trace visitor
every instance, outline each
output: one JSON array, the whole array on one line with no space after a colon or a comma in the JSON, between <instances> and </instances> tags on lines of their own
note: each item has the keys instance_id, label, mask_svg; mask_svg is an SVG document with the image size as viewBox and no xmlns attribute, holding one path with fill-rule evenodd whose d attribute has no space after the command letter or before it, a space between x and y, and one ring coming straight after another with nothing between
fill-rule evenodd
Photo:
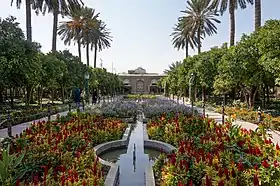
<instances>
[{"instance_id":1,"label":"visitor","mask_svg":"<svg viewBox=\"0 0 280 186\"><path fill-rule=\"evenodd\" d=\"M75 99L76 107L79 108L80 108L81 96L81 89L80 88L76 88L75 95Z\"/></svg>"},{"instance_id":2,"label":"visitor","mask_svg":"<svg viewBox=\"0 0 280 186\"><path fill-rule=\"evenodd\" d=\"M98 96L97 91L96 89L93 89L92 96L92 105L97 103Z\"/></svg>"}]
</instances>

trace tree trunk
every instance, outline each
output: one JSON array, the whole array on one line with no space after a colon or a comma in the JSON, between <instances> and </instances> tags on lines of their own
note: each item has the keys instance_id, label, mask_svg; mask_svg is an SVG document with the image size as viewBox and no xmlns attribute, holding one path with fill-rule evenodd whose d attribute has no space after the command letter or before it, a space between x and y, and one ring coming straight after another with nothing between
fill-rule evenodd
<instances>
[{"instance_id":1,"label":"tree trunk","mask_svg":"<svg viewBox=\"0 0 280 186\"><path fill-rule=\"evenodd\" d=\"M186 59L188 56L188 44L189 46L188 41L186 38L186 43L184 44L186 44L185 48L186 52L185 50L186 54Z\"/></svg>"},{"instance_id":2,"label":"tree trunk","mask_svg":"<svg viewBox=\"0 0 280 186\"><path fill-rule=\"evenodd\" d=\"M0 103L3 103L4 102L3 95L3 90L4 89L0 88Z\"/></svg>"},{"instance_id":3,"label":"tree trunk","mask_svg":"<svg viewBox=\"0 0 280 186\"><path fill-rule=\"evenodd\" d=\"M87 43L86 46L86 55L87 65L89 68L89 43Z\"/></svg>"},{"instance_id":4,"label":"tree trunk","mask_svg":"<svg viewBox=\"0 0 280 186\"><path fill-rule=\"evenodd\" d=\"M13 110L14 108L14 88L11 88L10 91L11 107Z\"/></svg>"},{"instance_id":5,"label":"tree trunk","mask_svg":"<svg viewBox=\"0 0 280 186\"><path fill-rule=\"evenodd\" d=\"M197 31L198 43L198 54L202 53L201 52L201 31L200 26Z\"/></svg>"},{"instance_id":6,"label":"tree trunk","mask_svg":"<svg viewBox=\"0 0 280 186\"><path fill-rule=\"evenodd\" d=\"M54 102L54 91L52 87L51 92L51 101L53 105Z\"/></svg>"},{"instance_id":7,"label":"tree trunk","mask_svg":"<svg viewBox=\"0 0 280 186\"><path fill-rule=\"evenodd\" d=\"M32 86L27 86L26 89L26 105L29 105L31 100L31 96Z\"/></svg>"},{"instance_id":8,"label":"tree trunk","mask_svg":"<svg viewBox=\"0 0 280 186\"><path fill-rule=\"evenodd\" d=\"M38 86L37 91L37 101L38 103L36 104L40 105L40 100L41 102L40 97L40 86Z\"/></svg>"},{"instance_id":9,"label":"tree trunk","mask_svg":"<svg viewBox=\"0 0 280 186\"><path fill-rule=\"evenodd\" d=\"M57 35L58 19L58 15L59 13L58 8L55 8L53 12L53 29L52 44L52 52L55 52L57 49Z\"/></svg>"},{"instance_id":10,"label":"tree trunk","mask_svg":"<svg viewBox=\"0 0 280 186\"><path fill-rule=\"evenodd\" d=\"M41 85L40 98L40 108L42 108L42 104L43 94L43 87Z\"/></svg>"},{"instance_id":11,"label":"tree trunk","mask_svg":"<svg viewBox=\"0 0 280 186\"><path fill-rule=\"evenodd\" d=\"M25 3L26 7L26 36L28 41L32 41L32 29L31 24L32 26L31 19L31 0L27 0L25 1L26 5Z\"/></svg>"},{"instance_id":12,"label":"tree trunk","mask_svg":"<svg viewBox=\"0 0 280 186\"><path fill-rule=\"evenodd\" d=\"M80 61L82 61L81 58L81 45L80 40L77 41L78 47L78 54Z\"/></svg>"},{"instance_id":13,"label":"tree trunk","mask_svg":"<svg viewBox=\"0 0 280 186\"><path fill-rule=\"evenodd\" d=\"M94 51L95 49L94 54L94 68L96 68L97 54L97 41L95 44Z\"/></svg>"},{"instance_id":14,"label":"tree trunk","mask_svg":"<svg viewBox=\"0 0 280 186\"><path fill-rule=\"evenodd\" d=\"M261 0L255 0L255 30L256 30L261 27Z\"/></svg>"},{"instance_id":15,"label":"tree trunk","mask_svg":"<svg viewBox=\"0 0 280 186\"><path fill-rule=\"evenodd\" d=\"M206 90L204 86L202 88L202 101L205 102L206 100Z\"/></svg>"},{"instance_id":16,"label":"tree trunk","mask_svg":"<svg viewBox=\"0 0 280 186\"><path fill-rule=\"evenodd\" d=\"M62 95L61 93L62 98L62 102L64 105L65 101L65 97L64 94L65 96L64 92L64 88L65 87L61 86L61 91Z\"/></svg>"},{"instance_id":17,"label":"tree trunk","mask_svg":"<svg viewBox=\"0 0 280 186\"><path fill-rule=\"evenodd\" d=\"M265 93L265 85L263 85L262 88L262 106L264 110L266 107Z\"/></svg>"},{"instance_id":18,"label":"tree trunk","mask_svg":"<svg viewBox=\"0 0 280 186\"><path fill-rule=\"evenodd\" d=\"M270 98L269 95L270 97L269 92L269 87L270 86L266 85L266 89L267 99L267 104L268 106L270 102Z\"/></svg>"},{"instance_id":19,"label":"tree trunk","mask_svg":"<svg viewBox=\"0 0 280 186\"><path fill-rule=\"evenodd\" d=\"M230 0L229 8L230 24L230 46L234 46L235 40L235 2L234 4L235 0Z\"/></svg>"}]
</instances>

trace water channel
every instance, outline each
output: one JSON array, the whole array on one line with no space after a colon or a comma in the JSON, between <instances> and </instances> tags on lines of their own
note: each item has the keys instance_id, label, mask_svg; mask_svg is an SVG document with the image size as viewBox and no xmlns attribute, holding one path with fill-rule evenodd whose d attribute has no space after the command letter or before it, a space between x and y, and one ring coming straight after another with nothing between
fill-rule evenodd
<instances>
[{"instance_id":1,"label":"water channel","mask_svg":"<svg viewBox=\"0 0 280 186\"><path fill-rule=\"evenodd\" d=\"M110 152L107 152L99 156L103 159L111 162L116 163L120 166L119 185L122 186L145 186L145 169L149 164L153 164L156 159L160 154L160 152L156 150L152 149L144 149L144 141L143 136L144 138L143 128L142 115L140 115L136 123L137 124L133 124L133 130L131 134L127 148L110 150Z\"/></svg>"}]
</instances>

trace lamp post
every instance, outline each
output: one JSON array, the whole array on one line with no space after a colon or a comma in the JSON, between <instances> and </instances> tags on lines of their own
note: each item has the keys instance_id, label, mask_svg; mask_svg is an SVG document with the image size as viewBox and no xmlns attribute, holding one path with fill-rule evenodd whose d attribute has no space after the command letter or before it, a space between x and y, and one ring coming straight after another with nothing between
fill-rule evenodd
<instances>
[{"instance_id":1,"label":"lamp post","mask_svg":"<svg viewBox=\"0 0 280 186\"><path fill-rule=\"evenodd\" d=\"M193 99L192 88L194 81L194 75L195 74L191 73L191 78L189 80L189 94L191 105L191 109L193 115Z\"/></svg>"},{"instance_id":2,"label":"lamp post","mask_svg":"<svg viewBox=\"0 0 280 186\"><path fill-rule=\"evenodd\" d=\"M87 100L85 101L89 103L89 84L88 86L89 82L88 83L89 79L89 75L88 71L86 71L85 76L85 84L86 98L85 99Z\"/></svg>"}]
</instances>

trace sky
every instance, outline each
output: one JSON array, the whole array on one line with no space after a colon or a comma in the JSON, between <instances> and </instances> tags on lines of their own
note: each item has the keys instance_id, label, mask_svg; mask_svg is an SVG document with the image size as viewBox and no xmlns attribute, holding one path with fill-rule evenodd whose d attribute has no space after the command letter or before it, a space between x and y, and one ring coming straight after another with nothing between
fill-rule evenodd
<instances>
[{"instance_id":1,"label":"sky","mask_svg":"<svg viewBox=\"0 0 280 186\"><path fill-rule=\"evenodd\" d=\"M103 65L110 73L113 68L116 73L126 72L130 69L134 69L141 67L152 73L162 73L173 62L182 60L185 54L184 50L179 51L173 48L170 35L173 27L177 20L182 14L180 11L186 9L186 0L83 0L84 4L89 7L93 8L100 13L100 17L111 31L113 38L112 47L99 52L97 58L97 66L99 67L102 59ZM34 41L39 42L42 46L42 50L45 54L51 50L53 18L51 14L42 15L36 16L33 12L32 19L32 36ZM219 17L222 23L217 25L218 29L218 34L206 37L203 41L202 46L202 51L206 51L215 46L220 46L225 42L229 42L229 19L227 11L223 16ZM254 7L250 5L247 9L236 11L236 40L239 40L243 33L251 33L254 29ZM24 2L19 10L14 6L10 6L10 0L0 0L0 17L5 18L10 15L14 15L25 33L25 6ZM279 9L280 5L280 0L262 0L262 24L269 19L280 19ZM57 50L70 50L74 55L78 55L77 45L65 46L58 36L57 45ZM86 57L85 50L83 47L82 52L82 61L86 64ZM93 66L94 52L90 52L90 65ZM194 55L198 52L190 49L190 55ZM64 21L61 17L59 21Z\"/></svg>"}]
</instances>

